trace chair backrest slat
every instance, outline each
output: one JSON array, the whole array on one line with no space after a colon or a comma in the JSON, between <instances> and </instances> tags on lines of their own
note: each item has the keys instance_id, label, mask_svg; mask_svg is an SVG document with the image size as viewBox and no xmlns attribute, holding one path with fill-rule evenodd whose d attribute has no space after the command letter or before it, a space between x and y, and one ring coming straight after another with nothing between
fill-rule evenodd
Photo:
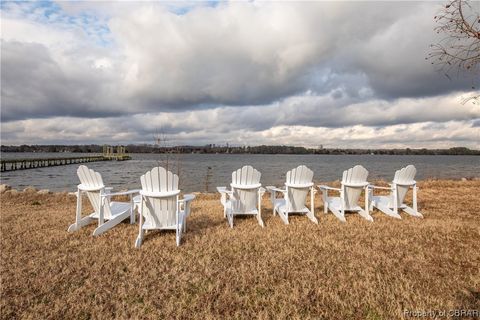
<instances>
[{"instance_id":1,"label":"chair backrest slat","mask_svg":"<svg viewBox=\"0 0 480 320\"><path fill-rule=\"evenodd\" d=\"M306 198L310 188L305 186L312 183L314 172L307 167L303 165L297 167L287 172L286 177L286 185L288 188L288 206L287 210L290 212L298 212L304 209L305 205Z\"/></svg>"},{"instance_id":2,"label":"chair backrest slat","mask_svg":"<svg viewBox=\"0 0 480 320\"><path fill-rule=\"evenodd\" d=\"M363 184L367 182L368 175L368 171L364 167L360 165L353 166L354 167L344 171L342 177L342 184L345 189L345 193L344 193L346 209L352 209L358 206L358 201L363 190L363 188L359 187L352 187L347 184L353 184L351 185L359 184Z\"/></svg>"},{"instance_id":3,"label":"chair backrest slat","mask_svg":"<svg viewBox=\"0 0 480 320\"><path fill-rule=\"evenodd\" d=\"M96 172L84 165L80 165L77 171L77 176L78 176L82 186L88 189L99 189L92 191L86 191L87 196L95 212L95 213L99 214L100 210L101 198L100 193L104 188L104 184L100 173ZM111 215L109 200L105 198L104 215L105 218L109 218Z\"/></svg>"},{"instance_id":4,"label":"chair backrest slat","mask_svg":"<svg viewBox=\"0 0 480 320\"><path fill-rule=\"evenodd\" d=\"M245 166L237 170L232 173L232 185L231 183L233 194L233 208L234 212L250 212L256 209L257 205L257 195L258 188L245 189L236 187L234 186L245 186L256 185L260 184L261 173L257 170L250 166Z\"/></svg>"},{"instance_id":5,"label":"chair backrest slat","mask_svg":"<svg viewBox=\"0 0 480 320\"><path fill-rule=\"evenodd\" d=\"M144 196L145 200L142 210L147 225L153 226L158 228L175 226L176 222L177 201L178 195L171 195L171 191L178 191L178 176L168 171L161 167L156 167L141 176L140 181L141 179L142 190L151 193L159 195L158 197L148 196ZM165 197L161 196L162 193L166 193ZM170 192L170 196L166 194Z\"/></svg>"},{"instance_id":6,"label":"chair backrest slat","mask_svg":"<svg viewBox=\"0 0 480 320\"><path fill-rule=\"evenodd\" d=\"M396 171L394 178L394 183L398 183L397 186L398 204L401 205L404 201L407 192L410 186L415 184L416 167L412 165L408 165L408 166Z\"/></svg>"}]
</instances>

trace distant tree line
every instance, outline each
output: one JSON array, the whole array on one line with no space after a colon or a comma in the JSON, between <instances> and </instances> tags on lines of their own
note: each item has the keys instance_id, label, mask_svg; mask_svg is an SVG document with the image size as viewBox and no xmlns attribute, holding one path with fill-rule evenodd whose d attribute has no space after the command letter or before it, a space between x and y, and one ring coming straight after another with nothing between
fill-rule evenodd
<instances>
[{"instance_id":1,"label":"distant tree line","mask_svg":"<svg viewBox=\"0 0 480 320\"><path fill-rule=\"evenodd\" d=\"M104 147L100 145L95 145L90 145L31 145L9 146L1 146L1 152L63 152L86 153L102 153Z\"/></svg>"},{"instance_id":2,"label":"distant tree line","mask_svg":"<svg viewBox=\"0 0 480 320\"><path fill-rule=\"evenodd\" d=\"M183 146L161 147L154 145L126 145L126 153L191 153L214 154L218 153L229 154L321 154L344 155L378 154L381 155L480 155L480 150L474 150L464 147L457 147L446 149L413 149L409 148L401 149L353 149L331 148L310 148L290 146L269 146L265 145L257 146L221 146L211 144L203 146ZM102 145L37 145L1 146L1 152L62 152L85 153L102 153Z\"/></svg>"}]
</instances>

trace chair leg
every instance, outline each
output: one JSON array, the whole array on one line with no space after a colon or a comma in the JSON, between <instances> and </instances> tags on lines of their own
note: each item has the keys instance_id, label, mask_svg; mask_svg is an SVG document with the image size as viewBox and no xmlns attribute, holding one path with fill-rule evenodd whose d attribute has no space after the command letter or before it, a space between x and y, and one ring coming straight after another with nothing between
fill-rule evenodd
<instances>
[{"instance_id":1,"label":"chair leg","mask_svg":"<svg viewBox=\"0 0 480 320\"><path fill-rule=\"evenodd\" d=\"M367 220L371 222L373 222L373 218L369 213L364 210L359 210L358 212L360 215L361 216Z\"/></svg>"},{"instance_id":2,"label":"chair leg","mask_svg":"<svg viewBox=\"0 0 480 320\"><path fill-rule=\"evenodd\" d=\"M144 202L144 198L145 197L141 196L141 201L138 207L139 219L139 232L136 240L135 245L136 248L140 248L141 245L143 241L143 236L144 232L143 225L143 212Z\"/></svg>"},{"instance_id":3,"label":"chair leg","mask_svg":"<svg viewBox=\"0 0 480 320\"><path fill-rule=\"evenodd\" d=\"M112 228L127 218L128 218L128 215L121 215L115 218L105 222L95 229L93 233L93 236L97 236L103 233Z\"/></svg>"},{"instance_id":4,"label":"chair leg","mask_svg":"<svg viewBox=\"0 0 480 320\"><path fill-rule=\"evenodd\" d=\"M418 212L417 201L417 188L416 183L413 187L413 210L416 212Z\"/></svg>"},{"instance_id":5,"label":"chair leg","mask_svg":"<svg viewBox=\"0 0 480 320\"><path fill-rule=\"evenodd\" d=\"M231 228L233 228L233 212L230 211L229 213L227 210L227 220Z\"/></svg>"},{"instance_id":6,"label":"chair leg","mask_svg":"<svg viewBox=\"0 0 480 320\"><path fill-rule=\"evenodd\" d=\"M398 219L402 219L398 212L396 213L392 210L386 206L382 204L378 203L376 206L378 209L387 215L394 218Z\"/></svg>"},{"instance_id":7,"label":"chair leg","mask_svg":"<svg viewBox=\"0 0 480 320\"><path fill-rule=\"evenodd\" d=\"M413 209L408 207L403 210L413 216L423 218L423 216L419 211L418 213L417 200L417 187L415 184L413 187ZM408 210L405 209L409 208L408 209Z\"/></svg>"},{"instance_id":8,"label":"chair leg","mask_svg":"<svg viewBox=\"0 0 480 320\"><path fill-rule=\"evenodd\" d=\"M140 248L141 245L143 241L143 233L142 235L143 231L142 233L138 235L136 240L135 245L136 248Z\"/></svg>"},{"instance_id":9,"label":"chair leg","mask_svg":"<svg viewBox=\"0 0 480 320\"><path fill-rule=\"evenodd\" d=\"M327 197L325 192L322 192L322 197L324 210L324 214L327 214L328 212L329 207L328 204L328 197Z\"/></svg>"},{"instance_id":10,"label":"chair leg","mask_svg":"<svg viewBox=\"0 0 480 320\"><path fill-rule=\"evenodd\" d=\"M260 214L257 214L257 219L259 224L262 228L264 227L264 223L262 219Z\"/></svg>"},{"instance_id":11,"label":"chair leg","mask_svg":"<svg viewBox=\"0 0 480 320\"><path fill-rule=\"evenodd\" d=\"M341 211L334 207L329 207L329 208L336 217L342 222L346 222L346 221L343 209L342 211Z\"/></svg>"},{"instance_id":12,"label":"chair leg","mask_svg":"<svg viewBox=\"0 0 480 320\"><path fill-rule=\"evenodd\" d=\"M318 192L313 188L315 187L311 187L310 193L311 197L311 202L310 204L311 208L309 212L307 212L307 217L313 222L317 224L318 224L318 221L316 217L315 216L315 194Z\"/></svg>"},{"instance_id":13,"label":"chair leg","mask_svg":"<svg viewBox=\"0 0 480 320\"><path fill-rule=\"evenodd\" d=\"M142 244L144 235L144 229L142 227L142 217L141 215L139 227L139 232L135 243L135 247L139 249Z\"/></svg>"},{"instance_id":14,"label":"chair leg","mask_svg":"<svg viewBox=\"0 0 480 320\"><path fill-rule=\"evenodd\" d=\"M177 247L180 246L181 240L181 231L183 227L184 226L178 226L176 232L176 243Z\"/></svg>"},{"instance_id":15,"label":"chair leg","mask_svg":"<svg viewBox=\"0 0 480 320\"><path fill-rule=\"evenodd\" d=\"M231 200L229 208L226 208L225 206L227 220L231 228L233 228L233 204Z\"/></svg>"},{"instance_id":16,"label":"chair leg","mask_svg":"<svg viewBox=\"0 0 480 320\"><path fill-rule=\"evenodd\" d=\"M367 187L366 193L367 191L368 193L368 209L369 211L373 211L373 189Z\"/></svg>"},{"instance_id":17,"label":"chair leg","mask_svg":"<svg viewBox=\"0 0 480 320\"><path fill-rule=\"evenodd\" d=\"M70 232L73 232L78 230L84 226L94 222L95 220L95 219L88 216L86 217L84 217L77 222L69 226L68 230L66 231Z\"/></svg>"},{"instance_id":18,"label":"chair leg","mask_svg":"<svg viewBox=\"0 0 480 320\"><path fill-rule=\"evenodd\" d=\"M415 217L422 218L423 218L423 216L420 212L416 211L413 209L409 207L404 207L406 208L401 209L410 215Z\"/></svg>"},{"instance_id":19,"label":"chair leg","mask_svg":"<svg viewBox=\"0 0 480 320\"><path fill-rule=\"evenodd\" d=\"M134 224L135 222L135 211L136 207L134 203L132 195L130 195L130 224Z\"/></svg>"},{"instance_id":20,"label":"chair leg","mask_svg":"<svg viewBox=\"0 0 480 320\"><path fill-rule=\"evenodd\" d=\"M289 213L283 212L283 211L279 209L278 211L278 215L284 223L284 224L289 225L288 214Z\"/></svg>"},{"instance_id":21,"label":"chair leg","mask_svg":"<svg viewBox=\"0 0 480 320\"><path fill-rule=\"evenodd\" d=\"M313 223L318 224L318 220L311 211L308 211L306 214L306 215Z\"/></svg>"}]
</instances>

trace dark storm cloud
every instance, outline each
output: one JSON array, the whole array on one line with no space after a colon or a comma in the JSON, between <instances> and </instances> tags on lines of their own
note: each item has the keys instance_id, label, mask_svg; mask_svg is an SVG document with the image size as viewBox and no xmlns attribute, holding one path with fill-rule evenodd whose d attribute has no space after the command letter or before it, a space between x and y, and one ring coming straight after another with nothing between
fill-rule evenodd
<instances>
[{"instance_id":1,"label":"dark storm cloud","mask_svg":"<svg viewBox=\"0 0 480 320\"><path fill-rule=\"evenodd\" d=\"M109 108L108 101L100 97L103 93L101 82L107 79L99 75L82 71L80 67L76 70L68 70L77 76L73 77L52 58L48 48L38 43L25 43L13 41L1 41L1 70L2 121L7 121L30 118L43 118L60 115L67 116L90 117L99 117L119 115L123 112L114 108ZM105 105L99 105L100 101L105 101Z\"/></svg>"},{"instance_id":2,"label":"dark storm cloud","mask_svg":"<svg viewBox=\"0 0 480 320\"><path fill-rule=\"evenodd\" d=\"M95 63L102 56L90 57L97 50L85 48L85 42L40 45L33 36L30 41L16 42L3 41L2 46L2 75L3 121L54 116L100 117L125 114L166 111L171 112L212 108L224 105L235 106L265 105L308 90L322 95L337 89L335 97L345 94L356 99L360 90L370 89L373 95L364 98L384 98L389 99L432 96L447 93L468 87L467 81L451 81L441 75L424 59L430 43L435 41L431 16L435 13L436 5L429 3L339 3L268 3L256 4L232 3L212 8L199 8L186 13L181 18L159 6L143 6L111 18L109 23L114 45L110 50L121 54L107 54L105 59L113 61L110 66L99 71ZM14 34L20 27L7 19L3 27Z\"/></svg>"}]
</instances>

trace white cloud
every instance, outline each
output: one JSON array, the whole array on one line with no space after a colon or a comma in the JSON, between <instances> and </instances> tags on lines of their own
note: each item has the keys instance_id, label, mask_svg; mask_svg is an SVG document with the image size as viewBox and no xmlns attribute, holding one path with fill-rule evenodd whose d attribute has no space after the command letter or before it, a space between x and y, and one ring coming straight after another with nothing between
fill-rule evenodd
<instances>
[{"instance_id":1,"label":"white cloud","mask_svg":"<svg viewBox=\"0 0 480 320\"><path fill-rule=\"evenodd\" d=\"M317 147L321 145L328 147L361 148L404 148L408 147L419 148L427 147L432 148L447 148L461 145L473 148L478 148L478 127L474 127L473 121L448 121L439 126L431 122L422 122L410 124L394 125L379 128L360 125L346 126L335 128L299 126L276 126L260 131L250 131L239 128L228 131L202 129L196 130L184 130L171 136L169 143L183 145L187 144L202 145L210 143L237 145L250 145L271 144L282 145L286 144L309 147ZM153 143L153 134L144 132L130 125L122 130L117 130L118 119L92 119L56 118L53 121L44 119L26 120L4 123L2 127L2 144L19 144L31 141L40 144L63 143L67 140L69 144L112 143ZM122 128L130 119L121 119Z\"/></svg>"},{"instance_id":2,"label":"white cloud","mask_svg":"<svg viewBox=\"0 0 480 320\"><path fill-rule=\"evenodd\" d=\"M308 145L318 143L317 134L331 143L347 146L357 141L382 145L459 143L474 146L472 121L480 117L478 106L460 103L458 96L469 87L468 80L448 80L424 60L430 44L435 41L433 17L438 9L438 3L293 2L227 2L212 6L196 3L163 3L59 2L59 6L40 6L35 3L9 3L2 7L2 129L2 143L95 141L102 142L150 142L151 133L161 128L175 136L171 139L184 143L220 143L227 140L248 144L273 143ZM425 128L432 123L446 124L457 134L450 136L437 127ZM403 126L412 132L395 139L395 133Z\"/></svg>"},{"instance_id":3,"label":"white cloud","mask_svg":"<svg viewBox=\"0 0 480 320\"><path fill-rule=\"evenodd\" d=\"M373 148L374 147L442 147L460 145L478 148L479 129L474 126L476 119L480 118L480 109L472 104L461 105L455 111L448 107L455 96L436 97L421 100L407 99L391 103L384 101L375 101L359 106L346 105L340 109L327 105L325 109L311 107L318 105L318 101L312 104L308 103L310 99L315 99L329 101L329 97L302 96L290 98L283 102L268 106L258 107L222 107L214 109L171 113L155 113L99 119L82 119L67 117L59 117L52 119L33 119L8 122L2 125L2 141L6 144L19 144L23 141L37 141L37 143L46 143L67 141L71 143L152 143L154 134L162 131L172 144L190 144L227 143L240 145L249 144L291 144L312 147L322 144L328 146ZM395 124L396 120L412 116L410 110L424 110L420 112L415 111L417 117L402 124ZM435 117L429 116L432 104L436 109ZM361 113L349 111L364 110ZM319 125L311 125L316 123L326 123Z\"/></svg>"}]
</instances>

